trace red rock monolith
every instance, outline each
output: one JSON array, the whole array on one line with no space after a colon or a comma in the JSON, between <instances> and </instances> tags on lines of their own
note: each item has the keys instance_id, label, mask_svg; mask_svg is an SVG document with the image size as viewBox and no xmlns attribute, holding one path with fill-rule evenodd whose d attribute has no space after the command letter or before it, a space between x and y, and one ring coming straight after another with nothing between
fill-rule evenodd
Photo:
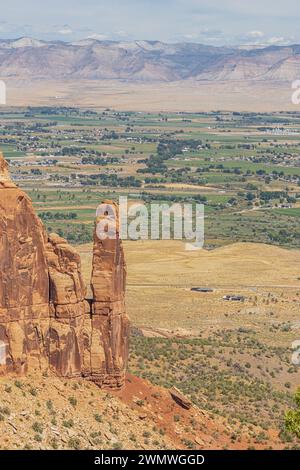
<instances>
[{"instance_id":1,"label":"red rock monolith","mask_svg":"<svg viewBox=\"0 0 300 470\"><path fill-rule=\"evenodd\" d=\"M104 201L102 213L107 215L112 210L115 214L115 238L108 238L100 239L97 230L97 225L105 220L107 216L103 215L97 218L94 233L94 243L91 286L93 293L93 299L91 325L92 329L91 356L91 376L93 380L104 386L116 388L124 386L128 352L129 328L129 321L125 311L125 298L126 268L122 243L119 233L119 217L117 205L111 201Z\"/></svg>"}]
</instances>

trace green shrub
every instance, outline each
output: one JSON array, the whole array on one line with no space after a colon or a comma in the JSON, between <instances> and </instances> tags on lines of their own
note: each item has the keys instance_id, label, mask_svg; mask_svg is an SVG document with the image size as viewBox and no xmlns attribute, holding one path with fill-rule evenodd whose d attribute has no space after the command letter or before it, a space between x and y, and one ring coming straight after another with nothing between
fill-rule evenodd
<instances>
[{"instance_id":1,"label":"green shrub","mask_svg":"<svg viewBox=\"0 0 300 470\"><path fill-rule=\"evenodd\" d=\"M36 433L40 433L40 435L43 431L43 427L41 423L35 422L34 422L32 426L32 428Z\"/></svg>"},{"instance_id":2,"label":"green shrub","mask_svg":"<svg viewBox=\"0 0 300 470\"><path fill-rule=\"evenodd\" d=\"M296 408L292 410L287 411L285 417L285 426L287 431L295 435L299 438L300 438L300 388L299 388L295 395L294 399L296 406Z\"/></svg>"}]
</instances>

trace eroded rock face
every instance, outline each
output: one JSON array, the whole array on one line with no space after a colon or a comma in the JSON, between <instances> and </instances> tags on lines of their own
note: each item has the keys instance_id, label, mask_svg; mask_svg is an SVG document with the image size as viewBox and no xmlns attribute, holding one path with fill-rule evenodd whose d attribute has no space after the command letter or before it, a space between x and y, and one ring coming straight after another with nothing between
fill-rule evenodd
<instances>
[{"instance_id":1,"label":"eroded rock face","mask_svg":"<svg viewBox=\"0 0 300 470\"><path fill-rule=\"evenodd\" d=\"M49 319L49 292L48 269L45 256L46 233L41 222L35 214L30 199L9 180L6 162L0 153L0 341L1 346L0 371L13 371L24 374L28 369L38 367L42 368L46 366L45 343Z\"/></svg>"},{"instance_id":2,"label":"eroded rock face","mask_svg":"<svg viewBox=\"0 0 300 470\"><path fill-rule=\"evenodd\" d=\"M13 373L25 374L29 370L45 370L49 368L60 376L68 377L83 376L104 387L113 388L123 387L128 351L128 338L129 322L125 312L125 288L126 270L122 246L118 233L115 240L99 240L95 230L92 283L93 298L86 302L86 289L81 272L81 261L78 252L58 235L52 234L48 237L40 220L36 215L29 197L14 185L10 180L6 161L0 153L0 374Z\"/></svg>"},{"instance_id":3,"label":"eroded rock face","mask_svg":"<svg viewBox=\"0 0 300 470\"><path fill-rule=\"evenodd\" d=\"M73 377L81 375L83 362L83 330L85 314L89 314L89 306L85 300L86 294L86 288L81 273L81 262L80 257L76 250L69 245L64 239L55 234L50 234L46 249L46 255L49 272L50 288L50 324L48 342L48 351L50 367L61 375Z\"/></svg>"},{"instance_id":4,"label":"eroded rock face","mask_svg":"<svg viewBox=\"0 0 300 470\"><path fill-rule=\"evenodd\" d=\"M97 220L94 235L93 265L91 285L93 293L93 299L91 325L92 332L91 339L91 377L100 384L112 387L121 387L124 383L128 355L129 321L125 311L125 298L126 268L122 243L119 236L118 222L119 218L117 205L110 201L106 201L103 206L107 205L115 211L116 230L115 239L108 238L101 240L97 234L97 224L102 221L100 216Z\"/></svg>"},{"instance_id":5,"label":"eroded rock face","mask_svg":"<svg viewBox=\"0 0 300 470\"><path fill-rule=\"evenodd\" d=\"M6 182L10 182L12 186L16 186L11 183L8 167L8 164L4 158L2 153L0 151L0 187L2 184L3 188Z\"/></svg>"}]
</instances>

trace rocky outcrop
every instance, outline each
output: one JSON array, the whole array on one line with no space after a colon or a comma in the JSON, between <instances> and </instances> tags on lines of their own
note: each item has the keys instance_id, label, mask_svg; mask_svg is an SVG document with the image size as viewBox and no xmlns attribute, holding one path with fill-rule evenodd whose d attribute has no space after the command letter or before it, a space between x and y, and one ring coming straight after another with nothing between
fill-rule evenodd
<instances>
[{"instance_id":1,"label":"rocky outcrop","mask_svg":"<svg viewBox=\"0 0 300 470\"><path fill-rule=\"evenodd\" d=\"M95 229L92 287L94 296L88 303L86 297L86 289L81 272L81 262L79 253L62 238L55 234L47 235L42 223L36 215L29 197L11 182L6 162L0 153L0 374L14 373L23 374L30 370L51 370L57 374L66 377L83 376L103 387L118 388L124 384L128 347L128 334L129 324L124 305L126 271L122 246L119 236L114 240L98 240Z\"/></svg>"},{"instance_id":2,"label":"rocky outcrop","mask_svg":"<svg viewBox=\"0 0 300 470\"><path fill-rule=\"evenodd\" d=\"M174 386L170 390L170 394L172 398L177 404L183 408L188 410L192 407L192 403L190 399L185 396L178 388Z\"/></svg>"},{"instance_id":3,"label":"rocky outcrop","mask_svg":"<svg viewBox=\"0 0 300 470\"><path fill-rule=\"evenodd\" d=\"M9 372L26 373L28 369L37 367L42 368L46 366L45 343L45 336L49 320L49 292L48 271L45 254L46 233L40 221L34 212L30 199L10 181L6 163L0 153L0 342L1 346L0 369Z\"/></svg>"},{"instance_id":4,"label":"rocky outcrop","mask_svg":"<svg viewBox=\"0 0 300 470\"><path fill-rule=\"evenodd\" d=\"M46 245L46 255L49 272L50 290L50 325L48 339L48 351L50 366L53 370L64 376L76 376L81 375L82 369L84 352L83 347L83 330L85 314L89 314L89 308L88 304L85 300L86 294L86 288L81 273L81 264L80 257L76 250L69 245L64 239L55 234L51 234Z\"/></svg>"},{"instance_id":5,"label":"rocky outcrop","mask_svg":"<svg viewBox=\"0 0 300 470\"><path fill-rule=\"evenodd\" d=\"M4 158L3 159L3 155L0 151L0 187L5 187L6 184L9 183L11 187L15 187L15 185L11 182L8 168L8 164Z\"/></svg>"},{"instance_id":6,"label":"rocky outcrop","mask_svg":"<svg viewBox=\"0 0 300 470\"><path fill-rule=\"evenodd\" d=\"M119 217L117 205L111 201L107 201L102 204L102 216L97 217L94 235L93 264L91 285L93 293L91 324L91 377L100 384L104 384L110 387L121 387L124 383L124 374L128 353L129 321L125 311L125 295L126 269L122 244L119 234ZM110 210L114 212L115 238L100 239L97 232L97 226L102 223L104 227ZM101 350L98 348L101 343Z\"/></svg>"}]
</instances>

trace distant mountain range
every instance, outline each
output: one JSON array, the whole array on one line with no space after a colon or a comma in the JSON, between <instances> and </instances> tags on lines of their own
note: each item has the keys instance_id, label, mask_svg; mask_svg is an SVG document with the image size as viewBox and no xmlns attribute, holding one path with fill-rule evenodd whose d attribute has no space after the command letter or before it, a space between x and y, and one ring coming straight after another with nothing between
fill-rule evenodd
<instances>
[{"instance_id":1,"label":"distant mountain range","mask_svg":"<svg viewBox=\"0 0 300 470\"><path fill-rule=\"evenodd\" d=\"M159 81L168 82L182 80L217 81L246 80L267 81L291 81L300 78L300 45L259 47L255 48L240 48L216 47L192 43L167 44L157 41L144 41L124 42L102 41L94 39L88 39L70 43L58 41L48 42L25 37L14 40L0 40L0 78L33 79L80 79L99 80L118 79L132 81L144 81L148 82Z\"/></svg>"}]
</instances>

